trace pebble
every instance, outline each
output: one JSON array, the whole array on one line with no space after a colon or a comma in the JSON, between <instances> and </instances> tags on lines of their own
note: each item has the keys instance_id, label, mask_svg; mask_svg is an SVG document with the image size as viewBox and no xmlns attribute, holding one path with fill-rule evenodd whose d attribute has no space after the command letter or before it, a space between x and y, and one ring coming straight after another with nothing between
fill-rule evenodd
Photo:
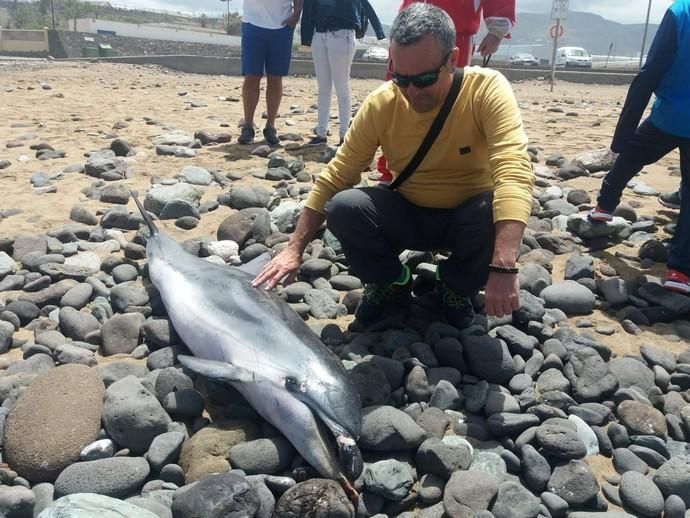
<instances>
[{"instance_id":1,"label":"pebble","mask_svg":"<svg viewBox=\"0 0 690 518\"><path fill-rule=\"evenodd\" d=\"M410 468L407 464L394 459L389 459L369 464L364 472L364 483L367 490L382 497L387 500L394 501L401 501L407 496L415 481L413 474Z\"/></svg>"},{"instance_id":2,"label":"pebble","mask_svg":"<svg viewBox=\"0 0 690 518\"><path fill-rule=\"evenodd\" d=\"M630 471L622 474L620 485L620 495L622 502L641 516L650 517L659 516L664 508L664 499L661 492L651 479L640 473L634 471Z\"/></svg>"},{"instance_id":3,"label":"pebble","mask_svg":"<svg viewBox=\"0 0 690 518\"><path fill-rule=\"evenodd\" d=\"M98 494L72 494L60 498L50 505L40 514L41 518L61 518L68 516L71 518L91 518L95 516L101 516L105 518L117 517L138 518L160 518L157 514L125 501Z\"/></svg>"},{"instance_id":4,"label":"pebble","mask_svg":"<svg viewBox=\"0 0 690 518\"><path fill-rule=\"evenodd\" d=\"M128 496L141 487L150 471L148 462L140 457L112 457L91 461L75 463L69 466L60 473L55 482L55 492L57 497L78 493L92 493L119 498Z\"/></svg>"}]
</instances>

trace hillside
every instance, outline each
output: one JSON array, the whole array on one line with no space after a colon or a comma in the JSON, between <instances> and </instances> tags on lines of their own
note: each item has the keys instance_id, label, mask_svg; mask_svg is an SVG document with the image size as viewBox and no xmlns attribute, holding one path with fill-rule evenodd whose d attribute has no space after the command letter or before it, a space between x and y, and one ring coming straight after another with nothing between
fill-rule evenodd
<instances>
[{"instance_id":1,"label":"hillside","mask_svg":"<svg viewBox=\"0 0 690 518\"><path fill-rule=\"evenodd\" d=\"M559 40L559 45L566 46L581 46L587 48L591 54L607 54L613 42L613 54L621 56L630 56L639 55L644 29L644 24L622 24L605 19L598 15L582 12L570 12L565 23L565 33L563 38ZM528 45L543 44L550 46L551 41L548 35L548 29L553 23L549 14L519 13L516 26L512 33L513 39L512 43ZM647 45L651 42L658 27L656 24L650 24Z\"/></svg>"},{"instance_id":2,"label":"hillside","mask_svg":"<svg viewBox=\"0 0 690 518\"><path fill-rule=\"evenodd\" d=\"M586 48L590 53L606 55L609 51L609 47L613 42L613 49L612 54L620 56L632 56L639 55L644 29L644 24L621 24L591 13L581 12L570 12L566 21L564 37L558 41L560 46L581 46ZM549 28L554 23L550 18L550 13L518 13L516 26L512 32L512 40L506 43L514 45L543 46L543 52L534 52L540 54L544 53L549 54L548 50L551 46L551 40L548 35ZM650 24L647 42L647 48L658 28L657 24ZM384 30L388 35L391 26L384 24ZM370 26L367 35L375 36Z\"/></svg>"}]
</instances>

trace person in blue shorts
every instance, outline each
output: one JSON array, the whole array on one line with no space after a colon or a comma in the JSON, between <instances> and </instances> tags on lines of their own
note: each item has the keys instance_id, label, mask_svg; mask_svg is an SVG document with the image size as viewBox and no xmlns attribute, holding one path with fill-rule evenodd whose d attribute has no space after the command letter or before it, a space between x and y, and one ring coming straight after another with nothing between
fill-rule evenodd
<instances>
[{"instance_id":1,"label":"person in blue shorts","mask_svg":"<svg viewBox=\"0 0 690 518\"><path fill-rule=\"evenodd\" d=\"M632 82L614 134L611 150L619 154L613 167L604 179L597 201L597 205L589 214L590 220L604 222L611 221L626 184L645 166L653 163L677 148L680 152L681 183L676 202L680 209L667 266L667 273L663 285L666 289L685 294L690 294L690 203L682 200L690 200L690 0L676 0L668 9L658 29L647 56L646 63ZM637 126L653 92L656 97L650 116Z\"/></svg>"},{"instance_id":2,"label":"person in blue shorts","mask_svg":"<svg viewBox=\"0 0 690 518\"><path fill-rule=\"evenodd\" d=\"M282 78L288 74L291 57L294 28L299 21L302 11L303 0L244 0L241 51L242 73L244 79L242 92L244 115L244 123L237 143L250 145L255 139L254 118L260 95L260 87L261 77L265 74L267 79L266 94L267 120L263 135L267 143L272 146L280 143L275 128L275 123L282 97Z\"/></svg>"}]
</instances>

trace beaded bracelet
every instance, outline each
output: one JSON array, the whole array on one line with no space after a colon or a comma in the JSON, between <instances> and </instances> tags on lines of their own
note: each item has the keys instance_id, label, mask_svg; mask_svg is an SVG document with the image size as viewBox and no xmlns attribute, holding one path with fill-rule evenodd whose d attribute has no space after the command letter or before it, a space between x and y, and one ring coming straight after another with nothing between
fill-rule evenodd
<instances>
[{"instance_id":1,"label":"beaded bracelet","mask_svg":"<svg viewBox=\"0 0 690 518\"><path fill-rule=\"evenodd\" d=\"M493 264L489 264L488 270L491 272L507 274L517 274L520 270L516 267L509 267Z\"/></svg>"}]
</instances>

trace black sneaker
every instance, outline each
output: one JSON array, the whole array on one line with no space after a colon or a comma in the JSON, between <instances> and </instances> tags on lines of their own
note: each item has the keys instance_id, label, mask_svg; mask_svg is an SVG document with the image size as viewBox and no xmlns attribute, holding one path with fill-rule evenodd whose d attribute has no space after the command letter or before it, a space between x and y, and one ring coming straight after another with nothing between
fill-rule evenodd
<instances>
[{"instance_id":1,"label":"black sneaker","mask_svg":"<svg viewBox=\"0 0 690 518\"><path fill-rule=\"evenodd\" d=\"M327 138L316 135L318 136L311 138L307 144L309 146L316 146L320 145L328 143L327 142Z\"/></svg>"},{"instance_id":2,"label":"black sneaker","mask_svg":"<svg viewBox=\"0 0 690 518\"><path fill-rule=\"evenodd\" d=\"M277 146L280 142L279 138L277 137L277 133L275 128L271 126L266 126L263 130L263 135L267 143L271 146Z\"/></svg>"},{"instance_id":3,"label":"black sneaker","mask_svg":"<svg viewBox=\"0 0 690 518\"><path fill-rule=\"evenodd\" d=\"M681 205L681 195L680 190L673 192L661 193L659 196L659 202L663 205L670 208L676 209L680 209Z\"/></svg>"},{"instance_id":4,"label":"black sneaker","mask_svg":"<svg viewBox=\"0 0 690 518\"><path fill-rule=\"evenodd\" d=\"M408 269L408 276L406 282L402 283L393 283L381 285L377 284L365 284L363 297L355 311L355 318L366 327L378 320L383 316L387 308L396 303L402 303L409 299L412 283L412 279Z\"/></svg>"},{"instance_id":5,"label":"black sneaker","mask_svg":"<svg viewBox=\"0 0 690 518\"><path fill-rule=\"evenodd\" d=\"M237 141L240 144L250 144L254 141L255 133L254 128L250 125L244 125L241 130L241 133Z\"/></svg>"},{"instance_id":6,"label":"black sneaker","mask_svg":"<svg viewBox=\"0 0 690 518\"><path fill-rule=\"evenodd\" d=\"M461 330L467 328L473 323L475 316L473 305L470 297L460 295L440 280L437 283L437 290L442 311L447 323Z\"/></svg>"}]
</instances>

